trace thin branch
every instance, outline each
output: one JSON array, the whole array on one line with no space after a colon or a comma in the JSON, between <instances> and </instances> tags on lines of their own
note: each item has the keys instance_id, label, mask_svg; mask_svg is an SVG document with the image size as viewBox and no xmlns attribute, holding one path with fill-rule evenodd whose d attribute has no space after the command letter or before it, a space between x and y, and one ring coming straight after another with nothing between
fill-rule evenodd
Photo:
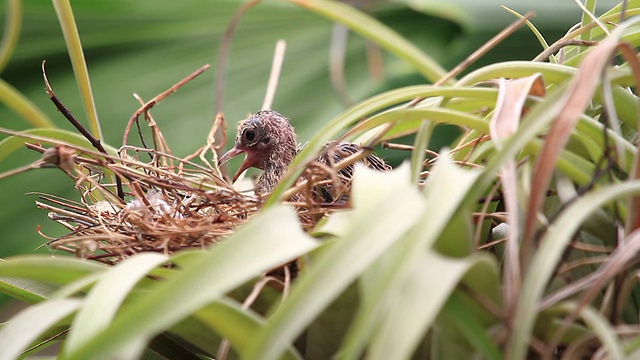
<instances>
[{"instance_id":1,"label":"thin branch","mask_svg":"<svg viewBox=\"0 0 640 360\"><path fill-rule=\"evenodd\" d=\"M465 69L487 53L488 51L492 49L506 38L512 34L529 20L535 16L533 12L528 12L524 17L517 20L512 23L475 51L442 78L433 85L437 86L445 83L459 74Z\"/></svg>"},{"instance_id":2,"label":"thin branch","mask_svg":"<svg viewBox=\"0 0 640 360\"><path fill-rule=\"evenodd\" d=\"M568 46L582 46L589 47L597 45L599 43L596 41L590 41L582 40L571 39L562 41L553 44L541 53L535 57L532 61L536 62L543 61L550 57L561 49Z\"/></svg>"},{"instance_id":3,"label":"thin branch","mask_svg":"<svg viewBox=\"0 0 640 360\"><path fill-rule=\"evenodd\" d=\"M515 21L496 35L475 51L435 83L434 86L438 86L447 82L459 74L497 45L523 25L535 15L530 12L523 17ZM422 97L418 97L407 103L406 107L414 107L425 99Z\"/></svg>"},{"instance_id":4,"label":"thin branch","mask_svg":"<svg viewBox=\"0 0 640 360\"><path fill-rule=\"evenodd\" d=\"M108 155L107 151L98 139L86 128L80 123L70 111L56 96L50 84L45 70L46 60L43 60L41 65L43 77L45 85L45 89L51 100L64 117L90 142L93 147L102 153ZM115 178L117 186L117 195L120 199L124 199L124 192L121 179L117 174ZM114 160L108 160L112 162Z\"/></svg>"},{"instance_id":5,"label":"thin branch","mask_svg":"<svg viewBox=\"0 0 640 360\"><path fill-rule=\"evenodd\" d=\"M42 72L44 80L45 85L45 89L51 100L59 111L91 144L95 148L101 152L107 154L107 152L102 145L99 139L93 136L75 117L68 109L56 96L50 85L45 69L46 60L42 60Z\"/></svg>"},{"instance_id":6,"label":"thin branch","mask_svg":"<svg viewBox=\"0 0 640 360\"><path fill-rule=\"evenodd\" d=\"M123 138L122 145L126 145L128 141L128 136L132 126L140 115L147 112L154 106L162 100L175 92L187 83L208 69L209 69L210 65L206 64L168 89L147 102L134 113L129 120L125 129Z\"/></svg>"}]
</instances>

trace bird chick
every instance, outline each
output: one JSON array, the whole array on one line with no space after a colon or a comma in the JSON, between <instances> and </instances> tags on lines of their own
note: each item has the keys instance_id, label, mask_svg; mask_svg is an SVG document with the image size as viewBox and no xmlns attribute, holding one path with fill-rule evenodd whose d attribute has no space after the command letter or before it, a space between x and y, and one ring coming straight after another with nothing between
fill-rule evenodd
<instances>
[{"instance_id":1,"label":"bird chick","mask_svg":"<svg viewBox=\"0 0 640 360\"><path fill-rule=\"evenodd\" d=\"M233 158L243 153L245 154L245 159L233 177L232 181L236 181L243 172L252 167L264 170L255 187L255 193L259 195L271 192L287 169L287 167L297 153L297 144L295 130L288 120L276 111L270 110L262 110L247 119L239 123L234 147L219 158L219 167Z\"/></svg>"},{"instance_id":2,"label":"bird chick","mask_svg":"<svg viewBox=\"0 0 640 360\"><path fill-rule=\"evenodd\" d=\"M233 177L233 182L248 168L253 167L264 170L255 185L255 194L260 195L269 193L273 190L291 162L298 152L299 147L296 140L295 130L286 118L276 111L272 110L261 110L254 115L239 123L234 147L225 153L219 160L220 166L236 156L245 153L245 159L240 167ZM318 163L328 165L337 163L345 157L363 151L360 146L348 143L334 144L336 150L332 152L332 161L324 157L317 159ZM360 161L366 165L377 170L386 171L390 170L390 166L373 154ZM348 179L352 178L353 166L350 165L338 171L342 177Z\"/></svg>"}]
</instances>

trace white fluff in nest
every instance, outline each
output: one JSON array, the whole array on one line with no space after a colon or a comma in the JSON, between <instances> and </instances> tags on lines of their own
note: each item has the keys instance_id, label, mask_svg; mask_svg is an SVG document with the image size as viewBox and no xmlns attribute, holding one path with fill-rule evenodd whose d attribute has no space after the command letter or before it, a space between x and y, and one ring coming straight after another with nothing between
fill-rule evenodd
<instances>
[{"instance_id":1,"label":"white fluff in nest","mask_svg":"<svg viewBox=\"0 0 640 360\"><path fill-rule=\"evenodd\" d=\"M183 218L183 215L179 213L171 206L167 203L163 197L163 193L155 189L150 189L145 195L146 200L150 206L148 207L143 200L137 198L130 201L126 206L126 210L131 211L151 211L155 214L160 215L169 215L173 217L178 219Z\"/></svg>"}]
</instances>

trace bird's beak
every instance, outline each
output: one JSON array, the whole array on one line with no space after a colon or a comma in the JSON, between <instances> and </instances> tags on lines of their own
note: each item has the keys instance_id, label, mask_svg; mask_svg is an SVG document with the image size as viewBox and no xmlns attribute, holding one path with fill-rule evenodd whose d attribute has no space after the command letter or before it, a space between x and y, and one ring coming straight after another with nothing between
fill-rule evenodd
<instances>
[{"instance_id":1,"label":"bird's beak","mask_svg":"<svg viewBox=\"0 0 640 360\"><path fill-rule=\"evenodd\" d=\"M245 152L246 151L237 147L233 147L220 157L218 161L218 167L220 167L233 158L240 154Z\"/></svg>"},{"instance_id":2,"label":"bird's beak","mask_svg":"<svg viewBox=\"0 0 640 360\"><path fill-rule=\"evenodd\" d=\"M248 153L243 149L239 148L236 146L231 149L224 154L219 158L218 164L219 168L221 166L233 158L243 153L247 153L245 159L238 170L233 177L232 182L235 182L240 175L254 164L254 160L250 153Z\"/></svg>"}]
</instances>

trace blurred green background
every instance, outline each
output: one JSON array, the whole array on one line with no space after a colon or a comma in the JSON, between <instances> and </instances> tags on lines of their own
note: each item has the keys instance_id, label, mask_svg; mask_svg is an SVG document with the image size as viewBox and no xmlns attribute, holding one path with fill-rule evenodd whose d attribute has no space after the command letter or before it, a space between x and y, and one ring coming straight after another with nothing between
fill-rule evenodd
<instances>
[{"instance_id":1,"label":"blurred green background","mask_svg":"<svg viewBox=\"0 0 640 360\"><path fill-rule=\"evenodd\" d=\"M214 115L214 81L221 37L234 12L244 1L221 0L209 1L192 0L172 1L93 0L72 2L88 65L94 94L106 143L119 147L126 122L139 105L131 95L136 92L147 101L204 64L212 64L211 69L156 106L152 112L175 154L181 156L187 155L203 144ZM235 122L260 109L269 73L274 45L278 39L285 39L288 46L280 83L273 107L292 119L302 142L308 139L321 125L345 109L344 103L332 88L329 78L329 56L334 24L318 15L284 1L265 1L249 11L239 24L233 41L226 78L223 110L229 125L230 137L234 134ZM408 38L448 69L452 67L516 18L500 7L502 3L523 14L533 10L537 16L532 20L551 44L580 19L580 11L572 0L403 0L359 3L381 21ZM86 119L79 97L61 31L51 1L30 0L23 3L24 14L20 39L12 59L0 76L24 94L63 129L73 129L52 105L43 89L40 63L46 59L49 79L57 95L80 120ZM31 252L46 240L35 232L39 224L47 235L60 236L65 230L47 219L46 211L35 208L33 196L25 196L29 192L44 192L77 199L72 182L57 169L41 169L0 180L0 257ZM349 34L346 52L346 81L351 100L358 101L382 91L410 84L426 83L408 65L388 54L384 54L385 80L375 80L368 71L365 44L357 35ZM524 28L499 45L473 67L506 60L530 60L542 49L530 31ZM22 149L0 163L0 172L26 164L38 158L38 154ZM16 130L29 128L29 124L0 103L0 126ZM0 13L3 29L6 22L8 0L3 0ZM393 163L400 162L403 154L390 152L382 154ZM611 8L617 1L599 1L599 11Z\"/></svg>"}]
</instances>

